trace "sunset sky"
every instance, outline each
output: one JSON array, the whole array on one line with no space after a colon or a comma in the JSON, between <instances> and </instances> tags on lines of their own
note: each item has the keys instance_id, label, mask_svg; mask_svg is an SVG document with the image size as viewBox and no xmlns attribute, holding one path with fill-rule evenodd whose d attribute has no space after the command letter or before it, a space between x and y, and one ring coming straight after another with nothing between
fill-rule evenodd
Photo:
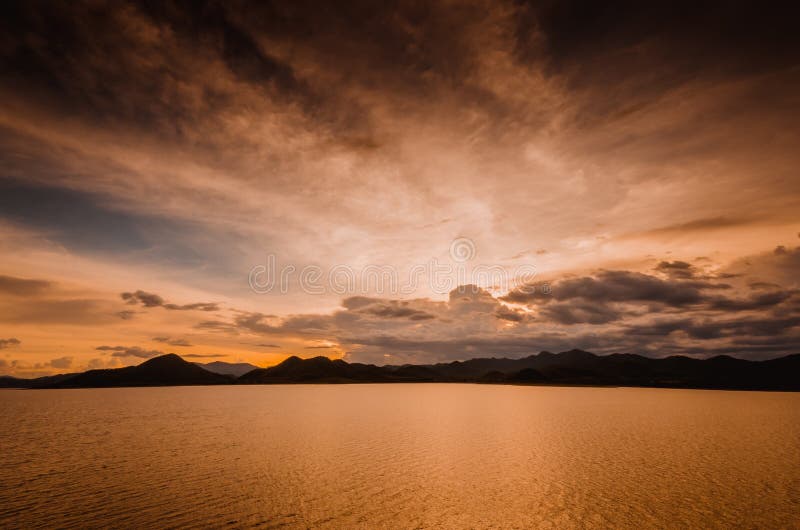
<instances>
[{"instance_id":1,"label":"sunset sky","mask_svg":"<svg viewBox=\"0 0 800 530\"><path fill-rule=\"evenodd\" d=\"M508 2L494 0L425 2L207 2L3 2L0 23L0 373L24 377L134 364L169 351L195 361L245 361L265 367L292 355L321 355L379 364L426 363L487 356L519 357L545 350L587 349L596 353L628 352L652 356L727 354L757 360L800 351L800 38L795 27L800 13L775 12L763 3L721 2ZM252 272L269 269L289 279L268 292L251 286ZM390 271L407 289L369 276L364 270ZM331 270L356 278L353 285L330 285ZM429 277L432 263L451 269L440 283Z\"/></svg>"}]
</instances>

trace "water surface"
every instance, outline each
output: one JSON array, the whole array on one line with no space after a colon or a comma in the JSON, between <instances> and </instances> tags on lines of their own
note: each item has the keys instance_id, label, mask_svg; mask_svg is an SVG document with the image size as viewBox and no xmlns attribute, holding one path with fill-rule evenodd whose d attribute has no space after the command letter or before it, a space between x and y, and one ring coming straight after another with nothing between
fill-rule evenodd
<instances>
[{"instance_id":1,"label":"water surface","mask_svg":"<svg viewBox=\"0 0 800 530\"><path fill-rule=\"evenodd\" d=\"M800 528L800 394L621 388L577 388L440 384L191 387L65 390L0 390L0 528L75 527L85 528L182 527L400 527L595 528L609 527Z\"/></svg>"}]
</instances>

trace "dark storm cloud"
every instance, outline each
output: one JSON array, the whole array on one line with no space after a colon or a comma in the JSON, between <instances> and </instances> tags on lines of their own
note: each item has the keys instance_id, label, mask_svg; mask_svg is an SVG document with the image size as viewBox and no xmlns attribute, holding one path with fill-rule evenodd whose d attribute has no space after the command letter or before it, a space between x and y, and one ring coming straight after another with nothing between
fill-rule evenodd
<instances>
[{"instance_id":1,"label":"dark storm cloud","mask_svg":"<svg viewBox=\"0 0 800 530\"><path fill-rule=\"evenodd\" d=\"M312 86L296 74L293 67L271 52L263 37L276 46L299 45L309 50L319 61L336 65L343 77L372 75L363 81L415 92L432 76L458 82L468 67L467 43L461 34L463 24L480 20L481 10L467 6L450 12L438 4L349 2L327 7L311 2L284 2L238 5L221 2L74 2L67 4L7 2L2 4L2 79L52 108L114 125L123 124L177 140L208 116L233 103L229 94L207 85L199 98L184 97L182 81L193 78L204 60L220 59L235 78L286 103L295 102L324 121L344 130L357 124L361 112L326 86Z\"/></svg>"},{"instance_id":2,"label":"dark storm cloud","mask_svg":"<svg viewBox=\"0 0 800 530\"><path fill-rule=\"evenodd\" d=\"M797 329L800 324L800 317L782 318L766 318L762 316L755 316L733 320L695 316L697 317L671 320L660 320L647 324L625 325L625 333L633 335L639 335L655 337L664 337L675 332L682 332L694 339L714 339L730 337L743 337L748 341L752 337L773 337L776 344L787 341L780 336Z\"/></svg>"},{"instance_id":3,"label":"dark storm cloud","mask_svg":"<svg viewBox=\"0 0 800 530\"><path fill-rule=\"evenodd\" d=\"M477 50L471 34L495 11L513 13L517 55L525 61L545 60L555 72L568 73L578 86L596 83L623 86L634 76L638 82L625 90L655 86L662 89L700 75L716 75L768 70L795 64L799 43L792 22L798 11L770 9L753 2L724 3L654 2L642 3L628 0L600 4L582 1L493 3L388 2L348 1L329 6L307 1L252 3L204 2L4 2L2 9L4 76L21 89L29 89L52 105L105 120L125 121L176 135L199 119L198 110L208 112L226 104L226 94L204 92L197 109L179 97L176 81L190 76L192 64L182 59L193 52L200 57L219 57L235 77L278 95L301 102L311 110L340 114L324 101L338 98L323 87L313 87L270 48L307 47L319 62L334 64L344 78L357 76L364 84L417 93L438 84L461 85L473 70Z\"/></svg>"},{"instance_id":4,"label":"dark storm cloud","mask_svg":"<svg viewBox=\"0 0 800 530\"><path fill-rule=\"evenodd\" d=\"M351 359L369 362L386 363L388 354L394 362L434 362L492 356L519 357L536 353L541 350L556 351L577 348L602 353L636 353L659 357L671 355L696 355L704 357L722 354L733 354L746 358L757 359L792 353L800 347L800 318L776 320L756 317L719 322L694 317L618 327L604 327L601 333L581 332L575 333L543 332L530 329L518 336L492 336L450 337L446 339L428 339L383 335L369 337L343 336L341 342L351 346Z\"/></svg>"},{"instance_id":5,"label":"dark storm cloud","mask_svg":"<svg viewBox=\"0 0 800 530\"><path fill-rule=\"evenodd\" d=\"M344 299L341 305L351 311L383 318L407 318L411 320L425 320L437 318L432 314L409 306L409 302L362 297L358 296Z\"/></svg>"},{"instance_id":6,"label":"dark storm cloud","mask_svg":"<svg viewBox=\"0 0 800 530\"><path fill-rule=\"evenodd\" d=\"M679 279L688 279L693 277L695 273L694 267L689 263L682 261L672 261L674 262L661 261L655 268L656 271L666 274L671 277Z\"/></svg>"},{"instance_id":7,"label":"dark storm cloud","mask_svg":"<svg viewBox=\"0 0 800 530\"><path fill-rule=\"evenodd\" d=\"M539 317L562 325L585 324L599 325L617 321L632 315L669 311L694 312L704 315L715 314L719 319L728 314L774 310L776 319L786 312L791 313L798 300L798 291L794 289L772 289L768 291L735 296L724 296L719 293L732 291L732 286L718 281L717 277L702 276L687 262L678 261L668 262L659 262L655 270L667 275L667 279L629 271L600 271L593 276L566 278L552 282L550 294L524 286L510 292L500 300L537 307ZM714 333L705 327L694 327L687 322L679 321L690 335L697 338ZM654 330L668 334L676 328L671 324L653 323ZM653 334L648 329L636 333Z\"/></svg>"},{"instance_id":8,"label":"dark storm cloud","mask_svg":"<svg viewBox=\"0 0 800 530\"><path fill-rule=\"evenodd\" d=\"M275 82L281 93L291 93L297 95L307 88L298 80L290 66L265 53L251 35L227 20L224 9L215 9L203 18L206 28L220 37L222 56L230 69L238 76L256 84Z\"/></svg>"},{"instance_id":9,"label":"dark storm cloud","mask_svg":"<svg viewBox=\"0 0 800 530\"><path fill-rule=\"evenodd\" d=\"M434 2L403 2L377 3L366 1L354 1L324 6L308 1L295 2L281 2L254 6L251 13L241 12L234 15L252 33L268 35L277 42L306 42L320 59L337 65L343 76L359 75L367 83L377 82L400 91L416 91L437 81L457 83L471 70L471 43L467 37L467 32L486 16L481 5L463 4L456 9Z\"/></svg>"},{"instance_id":10,"label":"dark storm cloud","mask_svg":"<svg viewBox=\"0 0 800 530\"><path fill-rule=\"evenodd\" d=\"M540 310L540 314L545 318L556 323L565 325L582 324L592 324L597 325L615 321L622 318L623 313L608 305L588 302L580 302L576 303L560 303L548 304Z\"/></svg>"},{"instance_id":11,"label":"dark storm cloud","mask_svg":"<svg viewBox=\"0 0 800 530\"><path fill-rule=\"evenodd\" d=\"M399 304L392 304L388 305L382 304L377 304L360 311L361 312L383 318L403 318L418 319L435 318L433 315L407 307L403 307Z\"/></svg>"},{"instance_id":12,"label":"dark storm cloud","mask_svg":"<svg viewBox=\"0 0 800 530\"><path fill-rule=\"evenodd\" d=\"M152 2L146 1L138 4L139 11L158 27L168 29L177 41L173 44L185 54L193 48L201 48L207 55L219 57L237 80L248 83L285 103L298 103L312 111L320 111L319 105L326 96L325 91L313 87L297 76L292 66L269 52L259 41L259 35L268 29L275 37L285 26L297 22L297 16L292 14L297 8L288 4L282 7L277 5L252 3L241 9L234 5L223 2L208 2L201 4L193 2ZM208 111L215 111L229 104L228 95L211 90L206 92L202 105ZM200 109L188 109L185 118L191 119L191 111ZM318 6L312 12L319 11Z\"/></svg>"},{"instance_id":13,"label":"dark storm cloud","mask_svg":"<svg viewBox=\"0 0 800 530\"><path fill-rule=\"evenodd\" d=\"M347 90L379 91L383 100L404 104L420 97L455 95L465 106L491 108L494 113L517 120L521 118L508 103L474 81L478 56L485 51L479 36L488 16L509 11L469 1L457 6L434 2L401 2L381 3L356 1L327 5L310 2L229 3L223 2L142 2L78 2L43 6L21 3L4 7L5 46L0 47L7 69L4 73L5 84L25 92L41 106L118 129L134 130L189 147L219 147L234 151L244 146L223 146L213 132L227 128L230 110L249 116L255 109L239 99L241 87L209 82L200 73L221 63L235 83L249 86L247 90L280 105L288 105L310 119L318 130L334 132L349 148L373 149L384 141L376 135L371 108L356 97L347 97ZM297 59L318 65L304 71L291 63ZM224 154L216 153L209 162L217 166ZM198 149L195 156L206 158L208 150ZM320 66L329 71L314 78Z\"/></svg>"},{"instance_id":14,"label":"dark storm cloud","mask_svg":"<svg viewBox=\"0 0 800 530\"><path fill-rule=\"evenodd\" d=\"M731 353L749 354L748 357L753 359L770 357L769 354L774 352L779 354L792 353L800 353L800 330L796 329L792 335L786 334L773 337L736 337L731 340L731 344L728 350L729 355Z\"/></svg>"},{"instance_id":15,"label":"dark storm cloud","mask_svg":"<svg viewBox=\"0 0 800 530\"><path fill-rule=\"evenodd\" d=\"M707 358L719 355L727 355L752 360L765 360L782 356L789 352L795 352L800 351L800 337L790 340L782 337L780 345L760 344L755 342L744 344L727 344L723 346L715 346L707 344L695 346L673 343L661 344L656 348L641 350L644 354L662 357L673 355Z\"/></svg>"},{"instance_id":16,"label":"dark storm cloud","mask_svg":"<svg viewBox=\"0 0 800 530\"><path fill-rule=\"evenodd\" d=\"M690 335L694 334L703 339L703 335L728 335L751 336L777 336L785 333L800 326L800 317L782 318L764 318L763 316L754 318L732 321L712 321L694 325L690 331Z\"/></svg>"},{"instance_id":17,"label":"dark storm cloud","mask_svg":"<svg viewBox=\"0 0 800 530\"><path fill-rule=\"evenodd\" d=\"M72 2L68 3L20 2L4 2L3 7L2 28L6 37L3 48L4 79L23 90L32 90L31 95L52 109L104 122L107 126L122 123L164 134L170 122L173 133L195 121L188 106L177 97L175 80L186 75L187 64L182 65L172 53L157 62L152 61L155 53L174 52L168 34L161 32L157 26L149 29L142 26L138 7L133 2Z\"/></svg>"},{"instance_id":18,"label":"dark storm cloud","mask_svg":"<svg viewBox=\"0 0 800 530\"><path fill-rule=\"evenodd\" d=\"M792 27L800 12L798 4L774 4L769 6L756 2L639 2L631 0L596 2L578 0L535 2L523 2L517 30L517 56L537 70L543 64L550 77L561 79L573 105L568 120L576 131L609 129L617 134L574 139L583 149L612 151L619 160L634 159L653 168L649 175L640 172L639 181L647 180L669 165L688 165L711 157L754 161L786 159L787 145L758 145L736 131L759 129L766 132L790 128L786 109L797 109L797 88L799 81L800 34ZM757 222L756 216L746 213L739 216L732 207L721 213L700 208L702 217L644 230L634 236L650 238L676 238L688 232L729 229ZM777 170L789 180L796 163L776 163ZM690 100L704 111L684 113L680 107ZM784 216L779 209L767 215ZM681 180L677 173L669 179Z\"/></svg>"},{"instance_id":19,"label":"dark storm cloud","mask_svg":"<svg viewBox=\"0 0 800 530\"><path fill-rule=\"evenodd\" d=\"M234 329L263 334L305 334L314 335L335 329L334 318L328 315L293 315L285 318L275 323L271 322L275 317L256 312L244 312L234 317ZM223 330L225 326L219 326L219 329Z\"/></svg>"},{"instance_id":20,"label":"dark storm cloud","mask_svg":"<svg viewBox=\"0 0 800 530\"><path fill-rule=\"evenodd\" d=\"M721 297L711 301L709 305L710 309L722 311L739 311L760 310L776 306L790 299L799 292L791 289L790 291L774 291L763 293L755 294L743 299L733 299Z\"/></svg>"},{"instance_id":21,"label":"dark storm cloud","mask_svg":"<svg viewBox=\"0 0 800 530\"><path fill-rule=\"evenodd\" d=\"M633 325L625 325L623 328L627 334L632 335L650 337L654 339L667 337L674 332L686 329L692 325L692 321L690 318L670 319L659 318L646 323L641 323Z\"/></svg>"},{"instance_id":22,"label":"dark storm cloud","mask_svg":"<svg viewBox=\"0 0 800 530\"><path fill-rule=\"evenodd\" d=\"M496 318L505 320L513 322L520 322L524 320L526 316L522 311L515 310L503 305L499 306L494 314Z\"/></svg>"},{"instance_id":23,"label":"dark storm cloud","mask_svg":"<svg viewBox=\"0 0 800 530\"><path fill-rule=\"evenodd\" d=\"M800 39L793 22L800 14L800 9L795 5L770 6L754 1L734 2L714 1L708 2L672 1L640 2L633 0L602 2L569 0L565 1L521 2L523 15L518 18L517 47L520 57L530 60L544 54L553 70L567 74L576 87L604 86L606 91L635 100L661 92L697 77L713 78L760 73L789 68L795 65L800 54ZM615 98L607 98L604 106L593 110L600 114Z\"/></svg>"},{"instance_id":24,"label":"dark storm cloud","mask_svg":"<svg viewBox=\"0 0 800 530\"><path fill-rule=\"evenodd\" d=\"M156 294L147 292L140 290L133 292L124 292L119 296L129 304L134 305L139 304L144 307L150 308L155 307L162 307L169 310L187 311L192 310L206 311L210 312L219 310L219 304L215 303L203 302L179 305L180 304L168 303L160 296Z\"/></svg>"},{"instance_id":25,"label":"dark storm cloud","mask_svg":"<svg viewBox=\"0 0 800 530\"><path fill-rule=\"evenodd\" d=\"M787 290L753 291L743 289L745 296L720 296L720 292L741 292L728 285L709 280L664 278L630 271L600 271L593 276L565 278L554 282L551 298L545 303L536 292L532 298L522 298L526 291L515 292L512 297L496 298L484 290L470 284L454 289L446 302L425 299L399 300L365 297L350 297L342 301L343 309L332 314L309 314L281 317L254 312L237 312L230 323L222 320L202 322L197 328L237 334L290 337L296 339L328 342L350 360L381 363L432 362L483 356L521 356L544 350L561 351L575 347L601 353L625 352L659 356L684 353L703 356L724 352L727 347L745 357L757 358L788 351L800 341L800 312L792 313L796 292ZM679 262L669 262L662 270L688 270ZM416 310L435 318L416 321L409 317ZM520 299L529 307L527 311L505 305L503 301L518 303ZM309 344L308 349L327 349L329 345Z\"/></svg>"},{"instance_id":26,"label":"dark storm cloud","mask_svg":"<svg viewBox=\"0 0 800 530\"><path fill-rule=\"evenodd\" d=\"M394 355L399 355L403 358L412 355L423 360L429 360L438 358L445 360L464 359L477 356L506 355L515 357L538 352L545 345L559 344L559 337L544 334L530 337L489 339L481 338L466 338L446 340L429 340L404 338L391 336L363 337L345 337L344 342L352 345L373 347L385 352L390 352ZM565 339L561 336L561 343L566 343Z\"/></svg>"},{"instance_id":27,"label":"dark storm cloud","mask_svg":"<svg viewBox=\"0 0 800 530\"><path fill-rule=\"evenodd\" d=\"M238 332L271 335L285 335L306 338L323 338L327 336L338 336L350 330L369 330L373 332L394 328L401 329L409 327L438 327L437 321L451 322L455 319L464 320L481 320L485 318L492 321L504 317L495 316L505 313L505 320L514 321L515 315L520 315L519 321L523 320L522 313L505 308L485 290L473 285L464 285L451 291L448 302L439 302L426 299L401 300L358 296L342 299L344 309L330 314L307 314L291 315L282 318L257 312L238 311L232 322L218 321L201 322L196 328L234 333Z\"/></svg>"},{"instance_id":28,"label":"dark storm cloud","mask_svg":"<svg viewBox=\"0 0 800 530\"><path fill-rule=\"evenodd\" d=\"M600 271L595 276L562 279L551 284L551 294L542 293L540 289L531 289L524 287L513 290L501 299L509 302L541 304L552 300L563 301L578 298L585 300L603 303L618 302L646 302L678 307L701 303L707 299L706 290L729 289L729 285L704 281L685 281L667 280L642 273L627 271Z\"/></svg>"}]
</instances>

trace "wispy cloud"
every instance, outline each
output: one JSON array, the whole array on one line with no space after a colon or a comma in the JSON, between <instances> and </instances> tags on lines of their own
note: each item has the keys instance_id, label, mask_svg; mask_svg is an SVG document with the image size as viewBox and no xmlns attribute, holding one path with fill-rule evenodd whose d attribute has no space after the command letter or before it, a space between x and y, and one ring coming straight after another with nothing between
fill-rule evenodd
<instances>
[{"instance_id":1,"label":"wispy cloud","mask_svg":"<svg viewBox=\"0 0 800 530\"><path fill-rule=\"evenodd\" d=\"M186 347L190 347L193 345L185 339L176 338L168 337L154 337L152 340L156 342L164 343L173 346Z\"/></svg>"},{"instance_id":2,"label":"wispy cloud","mask_svg":"<svg viewBox=\"0 0 800 530\"><path fill-rule=\"evenodd\" d=\"M21 342L21 341L17 339L12 337L13 338L4 339L0 339L0 349L11 348L9 347L17 346L22 343Z\"/></svg>"},{"instance_id":3,"label":"wispy cloud","mask_svg":"<svg viewBox=\"0 0 800 530\"><path fill-rule=\"evenodd\" d=\"M110 346L104 345L94 348L98 351L105 352L110 352L112 357L132 357L142 359L147 359L165 354L164 352L156 350L146 350L137 346Z\"/></svg>"},{"instance_id":4,"label":"wispy cloud","mask_svg":"<svg viewBox=\"0 0 800 530\"><path fill-rule=\"evenodd\" d=\"M121 298L129 304L134 305L140 304L144 308L161 307L170 310L191 311L189 310L210 311L217 311L220 309L217 303L202 302L186 304L181 305L172 303L167 303L160 295L139 290L134 292L125 292L121 293Z\"/></svg>"}]
</instances>

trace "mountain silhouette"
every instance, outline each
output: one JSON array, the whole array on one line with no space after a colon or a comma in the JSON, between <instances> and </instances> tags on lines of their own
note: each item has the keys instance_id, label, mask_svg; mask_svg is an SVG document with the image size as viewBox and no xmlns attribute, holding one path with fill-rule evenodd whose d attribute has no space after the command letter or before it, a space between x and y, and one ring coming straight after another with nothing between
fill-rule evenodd
<instances>
[{"instance_id":1,"label":"mountain silhouette","mask_svg":"<svg viewBox=\"0 0 800 530\"><path fill-rule=\"evenodd\" d=\"M230 384L235 378L210 372L194 364L184 360L176 354L166 354L146 361L139 365L124 368L92 370L82 373L54 382L46 382L35 386L39 388L73 388L96 387L161 386L202 385Z\"/></svg>"},{"instance_id":2,"label":"mountain silhouette","mask_svg":"<svg viewBox=\"0 0 800 530\"><path fill-rule=\"evenodd\" d=\"M0 378L0 388L57 388L245 384L344 383L449 382L512 384L623 386L717 389L800 391L800 353L766 361L749 361L722 355L708 359L696 359L683 356L674 356L656 359L633 354L596 355L582 350L571 350L563 353L544 352L519 359L499 358L483 358L428 365L379 366L331 359L322 356L306 359L293 356L272 367L252 369L238 377L210 371L206 367L221 371L235 369L243 371L253 366L246 363L210 363L204 366L188 362L173 353L148 360L137 366L116 369L92 370L77 374L63 374L35 379L21 379L5 376Z\"/></svg>"},{"instance_id":3,"label":"mountain silhouette","mask_svg":"<svg viewBox=\"0 0 800 530\"><path fill-rule=\"evenodd\" d=\"M226 375L230 375L235 377L239 377L253 370L258 368L258 367L249 363L230 363L218 361L205 363L193 363L206 370L217 374Z\"/></svg>"},{"instance_id":4,"label":"mountain silhouette","mask_svg":"<svg viewBox=\"0 0 800 530\"><path fill-rule=\"evenodd\" d=\"M519 359L492 358L475 359L444 364L429 365L446 381L472 381L577 385L631 386L689 388L773 390L800 390L800 380L795 376L800 368L800 353L766 361L751 361L725 356L719 356L708 359L696 359L683 356L674 356L656 359L633 354L614 354L602 356L579 350L556 353L544 352Z\"/></svg>"},{"instance_id":5,"label":"mountain silhouette","mask_svg":"<svg viewBox=\"0 0 800 530\"><path fill-rule=\"evenodd\" d=\"M387 371L381 367L356 363L348 363L342 360L332 360L323 356L319 356L308 359L302 359L296 356L291 356L276 366L256 369L240 377L238 381L242 383L271 383L338 382L382 382L387 381Z\"/></svg>"},{"instance_id":6,"label":"mountain silhouette","mask_svg":"<svg viewBox=\"0 0 800 530\"><path fill-rule=\"evenodd\" d=\"M80 374L74 373L69 373L67 374L60 374L35 378L31 379L19 378L8 376L0 376L0 388L28 388L43 387L50 384L54 384L75 376Z\"/></svg>"},{"instance_id":7,"label":"mountain silhouette","mask_svg":"<svg viewBox=\"0 0 800 530\"><path fill-rule=\"evenodd\" d=\"M616 354L600 356L581 350L571 350L563 353L544 352L519 359L497 358L483 358L428 365L376 366L318 357L307 359L292 356L276 366L254 370L240 377L239 383L272 384L318 382L334 383L357 382L463 382L569 385L627 386L760 390L800 390L800 380L792 375L800 372L800 354L764 361L749 361L726 356L703 359L675 356L657 359L630 354Z\"/></svg>"},{"instance_id":8,"label":"mountain silhouette","mask_svg":"<svg viewBox=\"0 0 800 530\"><path fill-rule=\"evenodd\" d=\"M24 388L26 380L10 376L0 376L0 388Z\"/></svg>"}]
</instances>

